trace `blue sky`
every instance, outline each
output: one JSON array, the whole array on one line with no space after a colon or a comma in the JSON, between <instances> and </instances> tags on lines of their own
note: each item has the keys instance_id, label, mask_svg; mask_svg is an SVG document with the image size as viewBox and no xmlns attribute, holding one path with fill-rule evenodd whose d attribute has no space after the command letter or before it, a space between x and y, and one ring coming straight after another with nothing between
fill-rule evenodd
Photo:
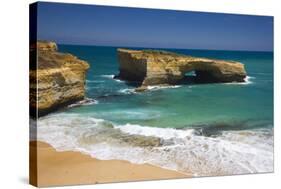
<instances>
[{"instance_id":1,"label":"blue sky","mask_svg":"<svg viewBox=\"0 0 281 189\"><path fill-rule=\"evenodd\" d=\"M207 13L197 12L166 10L101 6L90 5L68 4L50 3L40 2L38 6L38 39L55 41L62 44L74 44L91 45L114 46L145 47L156 48L174 48L197 49L239 50L266 51L272 51L273 47L273 17L267 16L257 16L226 14Z\"/></svg>"}]
</instances>

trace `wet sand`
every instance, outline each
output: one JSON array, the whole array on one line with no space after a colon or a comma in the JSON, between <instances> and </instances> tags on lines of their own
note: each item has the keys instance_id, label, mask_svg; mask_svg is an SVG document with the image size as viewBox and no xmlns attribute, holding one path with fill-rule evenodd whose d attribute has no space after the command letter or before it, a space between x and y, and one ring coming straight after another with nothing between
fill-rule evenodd
<instances>
[{"instance_id":1,"label":"wet sand","mask_svg":"<svg viewBox=\"0 0 281 189\"><path fill-rule=\"evenodd\" d=\"M32 170L30 176L30 183L34 185L43 187L46 186L71 185L80 184L90 184L114 182L135 181L148 180L167 179L184 178L191 177L191 174L187 175L179 172L165 169L148 164L133 164L129 162L121 160L99 160L78 152L68 151L62 152L58 152L47 143L37 141L32 141L30 144L30 153L31 157L30 162L30 169Z\"/></svg>"}]
</instances>

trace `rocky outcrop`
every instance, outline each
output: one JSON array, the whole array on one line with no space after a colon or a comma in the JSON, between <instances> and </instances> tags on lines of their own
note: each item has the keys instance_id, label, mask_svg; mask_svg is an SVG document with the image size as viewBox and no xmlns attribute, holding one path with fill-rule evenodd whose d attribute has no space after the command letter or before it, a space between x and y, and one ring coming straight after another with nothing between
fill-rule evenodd
<instances>
[{"instance_id":1,"label":"rocky outcrop","mask_svg":"<svg viewBox=\"0 0 281 189\"><path fill-rule=\"evenodd\" d=\"M118 49L119 73L118 78L129 81L138 81L141 85L142 89L149 85L177 84L185 79L187 73L194 71L195 73L195 81L198 82L210 83L215 82L243 82L246 76L246 72L243 64L237 62L194 57L164 51L148 50L140 50Z\"/></svg>"},{"instance_id":2,"label":"rocky outcrop","mask_svg":"<svg viewBox=\"0 0 281 189\"><path fill-rule=\"evenodd\" d=\"M31 112L33 112L37 107L38 111L38 115L41 116L58 109L59 108L80 100L84 99L85 93L85 76L86 72L89 67L88 63L70 54L66 53L61 53L57 51L57 45L53 42L37 42L37 67L31 67L30 74L30 100Z\"/></svg>"},{"instance_id":3,"label":"rocky outcrop","mask_svg":"<svg viewBox=\"0 0 281 189\"><path fill-rule=\"evenodd\" d=\"M41 51L57 51L58 49L58 48L55 42L43 41L38 41L37 44L37 48Z\"/></svg>"}]
</instances>

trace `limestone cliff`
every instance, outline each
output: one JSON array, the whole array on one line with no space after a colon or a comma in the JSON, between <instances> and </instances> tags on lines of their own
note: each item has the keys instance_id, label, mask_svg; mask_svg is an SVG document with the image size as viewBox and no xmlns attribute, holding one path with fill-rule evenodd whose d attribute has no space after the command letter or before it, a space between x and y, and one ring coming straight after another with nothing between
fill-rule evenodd
<instances>
[{"instance_id":1,"label":"limestone cliff","mask_svg":"<svg viewBox=\"0 0 281 189\"><path fill-rule=\"evenodd\" d=\"M55 44L57 43L46 41L38 41L37 44L37 49L41 51L57 51L58 49L57 45Z\"/></svg>"},{"instance_id":2,"label":"limestone cliff","mask_svg":"<svg viewBox=\"0 0 281 189\"><path fill-rule=\"evenodd\" d=\"M30 100L31 110L38 109L38 115L41 116L58 109L58 108L62 107L79 100L83 99L85 95L85 76L86 72L89 67L88 63L70 54L66 53L61 53L57 51L57 45L52 42L37 42L37 67L31 67L30 74Z\"/></svg>"},{"instance_id":3,"label":"limestone cliff","mask_svg":"<svg viewBox=\"0 0 281 189\"><path fill-rule=\"evenodd\" d=\"M186 77L186 73L194 71L196 75L195 77L198 82L235 82L243 82L246 76L246 72L243 64L237 62L194 57L164 51L148 50L140 50L118 49L119 73L118 78L130 81L136 81L140 82L141 86L144 87L149 85L176 84L182 81Z\"/></svg>"}]
</instances>

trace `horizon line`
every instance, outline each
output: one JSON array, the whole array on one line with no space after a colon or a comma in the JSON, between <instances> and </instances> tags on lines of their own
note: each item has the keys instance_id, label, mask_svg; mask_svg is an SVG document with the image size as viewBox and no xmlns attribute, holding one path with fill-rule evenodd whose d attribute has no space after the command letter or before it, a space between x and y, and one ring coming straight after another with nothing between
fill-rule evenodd
<instances>
[{"instance_id":1,"label":"horizon line","mask_svg":"<svg viewBox=\"0 0 281 189\"><path fill-rule=\"evenodd\" d=\"M63 45L83 46L87 46L106 47L117 47L122 48L120 47L131 48L144 48L161 49L168 49L185 50L208 50L213 51L231 51L248 52L263 52L274 53L274 49L272 50L244 50L232 49L234 50L228 49L216 49L192 48L185 48L171 47L167 48L163 47L155 47L137 46L127 46L109 45L102 45L86 44L82 44L64 43L57 42L54 40L49 40L41 39L37 39L37 41L44 41L55 42L56 44Z\"/></svg>"},{"instance_id":2,"label":"horizon line","mask_svg":"<svg viewBox=\"0 0 281 189\"><path fill-rule=\"evenodd\" d=\"M119 47L132 48L144 48L161 49L168 49L185 50L199 50L222 51L232 51L249 52L263 52L274 53L274 48L271 52L271 50L260 50L262 51L256 50L241 50L219 49L209 49L191 48L183 48L171 47L167 48L163 47L154 47L136 46L126 46L108 45L103 45L85 44L80 44L62 43L57 42L53 41L56 43L60 45L66 45L81 46L85 46L108 47Z\"/></svg>"}]
</instances>

